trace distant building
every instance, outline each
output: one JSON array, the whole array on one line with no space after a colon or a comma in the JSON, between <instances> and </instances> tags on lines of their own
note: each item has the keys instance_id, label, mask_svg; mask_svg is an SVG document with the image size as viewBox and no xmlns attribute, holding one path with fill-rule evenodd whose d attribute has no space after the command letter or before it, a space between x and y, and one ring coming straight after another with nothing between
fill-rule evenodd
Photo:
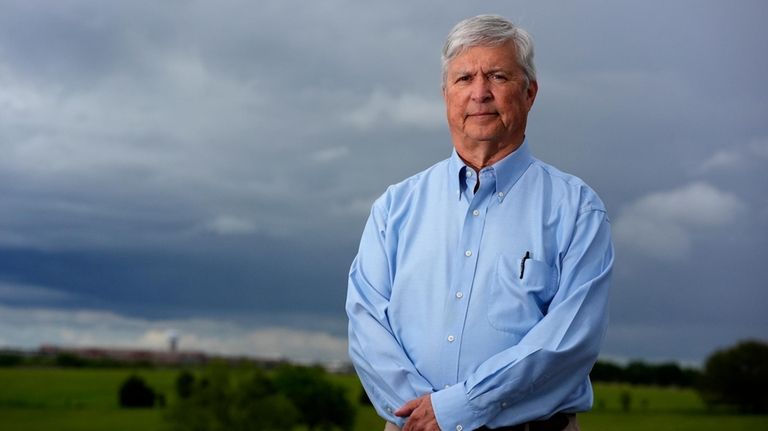
<instances>
[{"instance_id":1,"label":"distant building","mask_svg":"<svg viewBox=\"0 0 768 431\"><path fill-rule=\"evenodd\" d=\"M172 331L168 333L169 351L173 353L174 353L178 351L179 336L176 332Z\"/></svg>"}]
</instances>

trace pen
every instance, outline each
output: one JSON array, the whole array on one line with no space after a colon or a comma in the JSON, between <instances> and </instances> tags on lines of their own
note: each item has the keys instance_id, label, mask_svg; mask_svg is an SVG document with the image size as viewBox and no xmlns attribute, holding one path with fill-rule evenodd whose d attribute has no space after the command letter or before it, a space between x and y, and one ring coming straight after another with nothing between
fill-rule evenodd
<instances>
[{"instance_id":1,"label":"pen","mask_svg":"<svg viewBox=\"0 0 768 431\"><path fill-rule=\"evenodd\" d=\"M521 261L520 270L520 277L518 278L522 279L524 274L525 267L525 263L527 259L531 258L531 254L530 251L526 251Z\"/></svg>"}]
</instances>

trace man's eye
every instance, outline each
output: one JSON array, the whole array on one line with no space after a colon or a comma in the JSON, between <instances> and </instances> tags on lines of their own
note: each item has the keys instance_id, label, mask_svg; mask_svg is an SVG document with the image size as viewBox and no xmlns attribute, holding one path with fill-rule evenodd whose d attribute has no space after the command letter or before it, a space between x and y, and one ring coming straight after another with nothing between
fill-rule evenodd
<instances>
[{"instance_id":1,"label":"man's eye","mask_svg":"<svg viewBox=\"0 0 768 431\"><path fill-rule=\"evenodd\" d=\"M460 76L457 78L457 82L465 82L470 81L471 77L467 75L462 75L464 76Z\"/></svg>"},{"instance_id":2,"label":"man's eye","mask_svg":"<svg viewBox=\"0 0 768 431\"><path fill-rule=\"evenodd\" d=\"M491 77L492 80L497 81L506 81L507 79L505 75L501 74L492 74Z\"/></svg>"}]
</instances>

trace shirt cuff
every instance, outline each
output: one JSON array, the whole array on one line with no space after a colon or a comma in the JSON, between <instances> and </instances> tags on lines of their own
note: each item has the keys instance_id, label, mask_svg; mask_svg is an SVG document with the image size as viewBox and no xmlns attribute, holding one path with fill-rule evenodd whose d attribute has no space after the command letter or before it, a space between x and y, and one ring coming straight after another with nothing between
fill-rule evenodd
<instances>
[{"instance_id":1,"label":"shirt cuff","mask_svg":"<svg viewBox=\"0 0 768 431\"><path fill-rule=\"evenodd\" d=\"M436 418L441 430L448 431L467 431L476 429L484 425L481 419L473 409L470 403L464 387L464 383L460 383L431 394L431 401Z\"/></svg>"},{"instance_id":2,"label":"shirt cuff","mask_svg":"<svg viewBox=\"0 0 768 431\"><path fill-rule=\"evenodd\" d=\"M398 407L393 406L385 401L379 402L374 402L375 408L380 417L387 421L392 423L396 425L401 429L405 424L406 420L402 418L395 415L394 414Z\"/></svg>"}]
</instances>

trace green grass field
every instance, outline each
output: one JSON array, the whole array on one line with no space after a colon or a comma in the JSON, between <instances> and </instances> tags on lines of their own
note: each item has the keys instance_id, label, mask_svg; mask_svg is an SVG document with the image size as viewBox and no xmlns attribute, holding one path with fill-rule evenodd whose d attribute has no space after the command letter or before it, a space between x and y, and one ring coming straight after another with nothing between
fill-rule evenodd
<instances>
[{"instance_id":1,"label":"green grass field","mask_svg":"<svg viewBox=\"0 0 768 431\"><path fill-rule=\"evenodd\" d=\"M61 431L132 430L159 431L164 429L163 409L119 409L117 401L117 391L120 384L133 370L126 369L0 368L0 431ZM595 410L578 416L583 431L639 430L668 431L748 430L753 431L768 430L768 416L744 416L709 413L694 391L617 385L597 385L595 389ZM174 403L174 382L179 370L155 369L142 369L134 371L146 380L149 385L164 394L168 403ZM371 407L358 409L355 431L378 431L383 429L383 424ZM333 376L334 380L346 386L351 400L357 400L361 389L355 376ZM626 412L622 409L621 396L626 390L631 394L630 410Z\"/></svg>"}]
</instances>

